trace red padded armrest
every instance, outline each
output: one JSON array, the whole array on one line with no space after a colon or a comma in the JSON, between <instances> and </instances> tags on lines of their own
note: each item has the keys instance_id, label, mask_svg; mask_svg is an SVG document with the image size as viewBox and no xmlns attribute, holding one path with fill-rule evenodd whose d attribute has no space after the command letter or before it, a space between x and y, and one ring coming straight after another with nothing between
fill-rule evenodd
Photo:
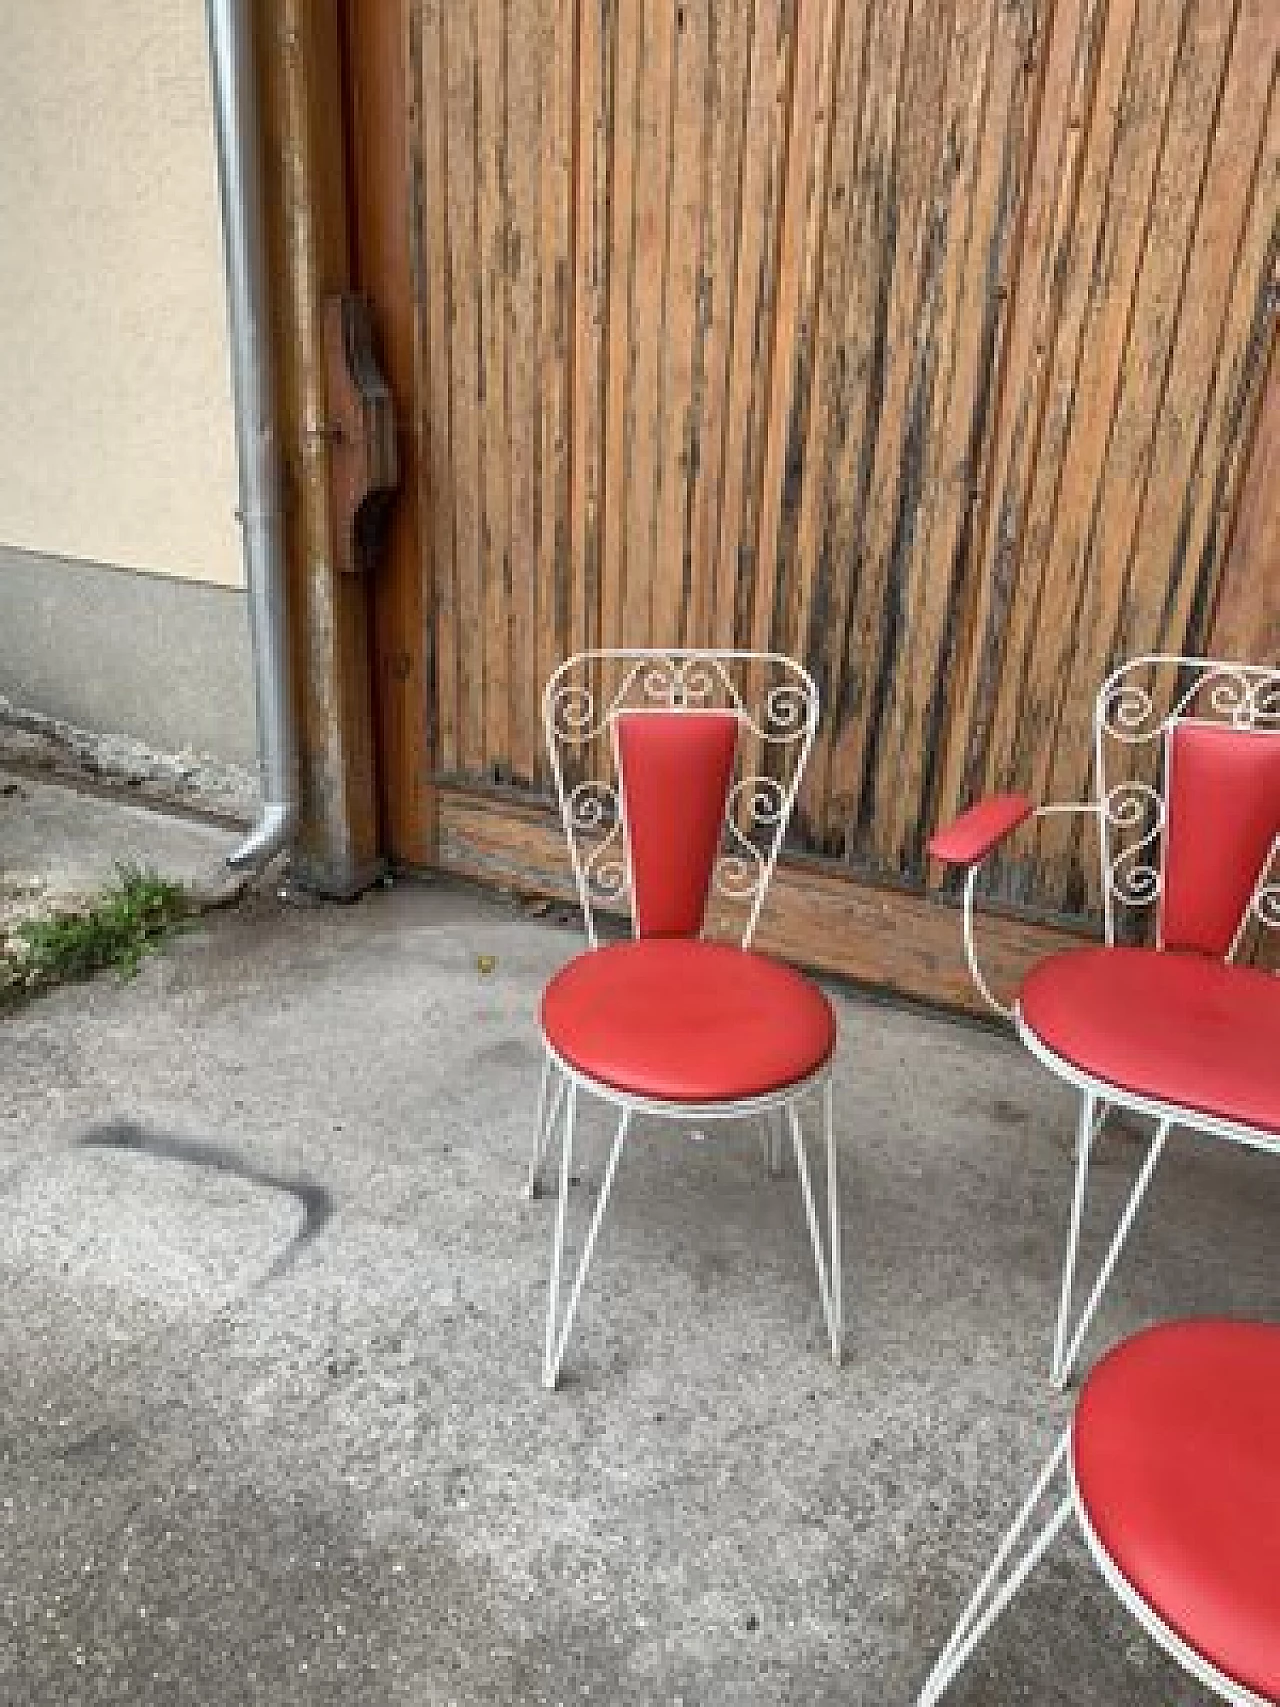
<instances>
[{"instance_id":1,"label":"red padded armrest","mask_svg":"<svg viewBox=\"0 0 1280 1707\"><path fill-rule=\"evenodd\" d=\"M1023 794L1001 794L977 803L946 828L936 833L929 843L929 851L934 858L948 865L971 866L982 860L1014 829L1027 820L1034 811L1033 803Z\"/></svg>"}]
</instances>

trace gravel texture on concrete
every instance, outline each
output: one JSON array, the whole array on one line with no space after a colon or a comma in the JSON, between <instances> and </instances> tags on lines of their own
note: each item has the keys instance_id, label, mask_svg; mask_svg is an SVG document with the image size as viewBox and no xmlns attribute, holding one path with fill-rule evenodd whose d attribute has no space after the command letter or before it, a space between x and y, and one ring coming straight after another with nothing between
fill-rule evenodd
<instances>
[{"instance_id":1,"label":"gravel texture on concrete","mask_svg":"<svg viewBox=\"0 0 1280 1707\"><path fill-rule=\"evenodd\" d=\"M261 796L257 777L242 766L188 749L178 753L160 752L132 736L90 730L17 705L0 693L0 765L69 783L98 784L135 791L137 798L161 805L185 807L234 824L247 824L257 815Z\"/></svg>"},{"instance_id":2,"label":"gravel texture on concrete","mask_svg":"<svg viewBox=\"0 0 1280 1707\"><path fill-rule=\"evenodd\" d=\"M285 906L273 894L174 941L127 987L110 978L42 998L0 1025L0 1702L26 1707L116 1703L283 1704L880 1704L907 1703L1069 1411L1046 1378L1071 1169L1072 1099L1006 1037L843 993L836 1101L845 1225L847 1365L829 1363L797 1180L767 1178L757 1132L728 1131L710 1143L643 1121L624 1159L558 1394L539 1388L539 1364L554 1202L521 1196L539 1071L537 996L581 938L461 889L403 885L346 908ZM1276 1315L1280 1167L1226 1146L1175 1139L1090 1348L1158 1316L1211 1310ZM1059 1545L953 1694L956 1702L1190 1707L1204 1697L1142 1638L1072 1543ZM1133 1137L1103 1141L1087 1244L1094 1253L1138 1157ZM589 1117L569 1211L579 1240L602 1166L606 1127Z\"/></svg>"}]
</instances>

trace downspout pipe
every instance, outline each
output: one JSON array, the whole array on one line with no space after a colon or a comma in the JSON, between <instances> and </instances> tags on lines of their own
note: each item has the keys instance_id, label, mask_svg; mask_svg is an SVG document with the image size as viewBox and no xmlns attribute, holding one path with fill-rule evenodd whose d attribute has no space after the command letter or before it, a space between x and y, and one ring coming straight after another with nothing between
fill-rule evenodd
<instances>
[{"instance_id":1,"label":"downspout pipe","mask_svg":"<svg viewBox=\"0 0 1280 1707\"><path fill-rule=\"evenodd\" d=\"M286 608L283 494L271 356L270 318L258 96L252 33L253 0L206 0L228 295L230 352L235 411L241 522L255 682L259 756L263 803L259 821L226 861L237 871L264 866L289 844L297 821L297 739L290 680Z\"/></svg>"}]
</instances>

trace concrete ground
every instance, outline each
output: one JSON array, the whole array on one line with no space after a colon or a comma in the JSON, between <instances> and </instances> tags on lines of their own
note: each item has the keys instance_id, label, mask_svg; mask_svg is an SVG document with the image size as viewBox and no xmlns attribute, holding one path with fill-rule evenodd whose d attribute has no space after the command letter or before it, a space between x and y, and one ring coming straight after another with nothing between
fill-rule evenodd
<instances>
[{"instance_id":1,"label":"concrete ground","mask_svg":"<svg viewBox=\"0 0 1280 1707\"><path fill-rule=\"evenodd\" d=\"M0 932L8 921L74 907L91 899L112 882L119 866L150 865L166 877L203 887L222 880L222 863L243 833L134 804L45 782L0 764Z\"/></svg>"},{"instance_id":2,"label":"concrete ground","mask_svg":"<svg viewBox=\"0 0 1280 1707\"><path fill-rule=\"evenodd\" d=\"M906 1704L1069 1410L1045 1376L1069 1185L1072 1099L1007 1038L844 992L837 1088L846 1252L847 1365L829 1363L797 1182L765 1177L757 1135L745 1130L704 1143L643 1123L625 1157L558 1394L538 1386L553 1203L521 1196L539 1064L535 1010L543 980L578 947L576 934L461 889L404 885L346 908L288 906L270 892L176 940L127 986L109 977L43 998L0 1023L0 1696L11 1707L87 1704L634 1704ZM1245 1152L1175 1140L1091 1345L1174 1311L1276 1313L1280 1168ZM953 1700L1175 1707L1205 1699L1141 1637L1072 1544L1062 1543L983 1650ZM1132 1172L1137 1145L1124 1136L1103 1146L1089 1249ZM601 1166L605 1127L590 1121L570 1214L579 1239Z\"/></svg>"}]
</instances>

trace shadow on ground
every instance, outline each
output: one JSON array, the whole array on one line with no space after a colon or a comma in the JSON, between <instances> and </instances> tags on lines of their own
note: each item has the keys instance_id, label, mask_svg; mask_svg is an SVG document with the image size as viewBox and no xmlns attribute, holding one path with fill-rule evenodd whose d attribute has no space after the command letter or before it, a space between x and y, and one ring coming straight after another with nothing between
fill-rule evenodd
<instances>
[{"instance_id":1,"label":"shadow on ground","mask_svg":"<svg viewBox=\"0 0 1280 1707\"><path fill-rule=\"evenodd\" d=\"M82 1148L126 1152L212 1171L270 1191L285 1193L296 1199L305 1217L299 1230L272 1263L259 1284L268 1284L283 1274L326 1225L335 1211L330 1191L308 1179L284 1177L253 1165L226 1145L160 1133L128 1121L119 1121L92 1129L78 1141Z\"/></svg>"}]
</instances>

